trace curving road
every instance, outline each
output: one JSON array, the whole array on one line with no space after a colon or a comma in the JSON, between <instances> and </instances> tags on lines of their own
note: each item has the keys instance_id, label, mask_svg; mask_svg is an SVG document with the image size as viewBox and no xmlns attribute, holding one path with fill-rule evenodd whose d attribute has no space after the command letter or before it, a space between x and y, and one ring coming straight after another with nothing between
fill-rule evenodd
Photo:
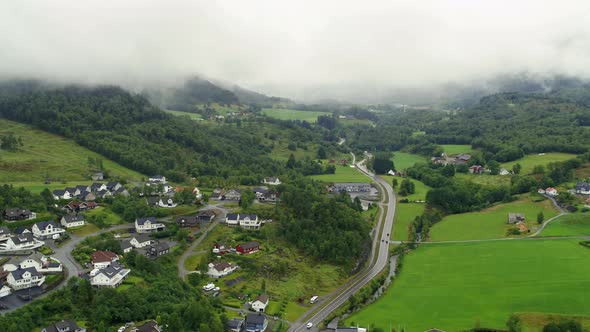
<instances>
[{"instance_id":1,"label":"curving road","mask_svg":"<svg viewBox=\"0 0 590 332\"><path fill-rule=\"evenodd\" d=\"M341 288L336 296L319 303L314 306L301 318L292 325L288 331L292 332L307 331L306 324L309 322L313 323L314 328L310 331L318 331L317 326L322 322L334 311L343 304L360 289L368 283L386 267L389 257L389 247L388 242L392 234L396 204L396 199L391 185L385 180L368 171L364 164L364 160L354 164L358 170L373 180L380 189L383 195L380 203L381 215L382 217L377 226L372 247L371 257L369 258L370 265L360 273L358 277L352 280ZM353 153L353 161L357 160Z\"/></svg>"}]
</instances>

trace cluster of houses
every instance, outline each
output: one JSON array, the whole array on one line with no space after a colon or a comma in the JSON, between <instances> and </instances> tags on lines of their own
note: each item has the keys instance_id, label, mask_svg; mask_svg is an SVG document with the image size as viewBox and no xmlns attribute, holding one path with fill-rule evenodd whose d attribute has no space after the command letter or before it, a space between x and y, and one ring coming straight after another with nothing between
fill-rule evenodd
<instances>
[{"instance_id":1,"label":"cluster of houses","mask_svg":"<svg viewBox=\"0 0 590 332\"><path fill-rule=\"evenodd\" d=\"M549 187L545 189L539 188L538 191L539 194L546 195L551 197L555 197L558 196L558 190L552 187Z\"/></svg>"},{"instance_id":2,"label":"cluster of houses","mask_svg":"<svg viewBox=\"0 0 590 332\"><path fill-rule=\"evenodd\" d=\"M169 243L165 242L156 241L149 237L149 234L136 234L129 238L122 241L121 246L123 253L127 253L135 249L142 253L149 258L156 258L169 253L170 247Z\"/></svg>"},{"instance_id":3,"label":"cluster of houses","mask_svg":"<svg viewBox=\"0 0 590 332\"><path fill-rule=\"evenodd\" d=\"M468 164L471 158L472 157L468 154L459 154L455 156L448 156L448 155L444 153L439 157L433 157L431 158L431 162L435 164L448 165L446 164L459 165L463 165Z\"/></svg>"},{"instance_id":4,"label":"cluster of houses","mask_svg":"<svg viewBox=\"0 0 590 332\"><path fill-rule=\"evenodd\" d=\"M93 270L90 271L89 276L91 285L99 287L109 287L116 288L125 280L131 271L131 270L125 268L119 264L119 256L113 252L107 251L95 251L91 256L91 262L93 266Z\"/></svg>"},{"instance_id":5,"label":"cluster of houses","mask_svg":"<svg viewBox=\"0 0 590 332\"><path fill-rule=\"evenodd\" d=\"M2 272L0 276L4 279L5 283L0 282L0 298L8 295L15 291L41 286L45 282L46 274L55 274L63 272L63 265L55 258L43 255L39 253L35 253L26 257L17 263L6 263L2 268Z\"/></svg>"},{"instance_id":6,"label":"cluster of houses","mask_svg":"<svg viewBox=\"0 0 590 332\"><path fill-rule=\"evenodd\" d=\"M249 254L257 252L260 250L260 243L257 241L248 241L250 242L243 243L238 245L234 248L229 247L222 244L217 244L219 243L214 244L212 251L215 254L223 255L227 253L234 252L240 254Z\"/></svg>"},{"instance_id":7,"label":"cluster of houses","mask_svg":"<svg viewBox=\"0 0 590 332\"><path fill-rule=\"evenodd\" d=\"M79 185L75 187L68 187L62 190L56 189L52 193L55 200L63 200L78 199L82 201L93 201L98 198L104 198L109 196L120 195L128 196L129 194L127 190L118 182L113 182L103 183L95 182L89 186L83 185Z\"/></svg>"},{"instance_id":8,"label":"cluster of houses","mask_svg":"<svg viewBox=\"0 0 590 332\"><path fill-rule=\"evenodd\" d=\"M181 227L192 227L201 226L210 223L215 217L215 213L211 210L206 210L202 211L199 211L197 215L193 216L180 216L176 217L176 224Z\"/></svg>"},{"instance_id":9,"label":"cluster of houses","mask_svg":"<svg viewBox=\"0 0 590 332\"><path fill-rule=\"evenodd\" d=\"M228 322L226 327L228 331L239 332L262 332L266 330L269 322L267 316L261 313L250 313L244 318L235 318L229 321Z\"/></svg>"},{"instance_id":10,"label":"cluster of houses","mask_svg":"<svg viewBox=\"0 0 590 332\"><path fill-rule=\"evenodd\" d=\"M30 250L40 247L45 243L41 240L50 239L56 239L65 233L65 229L60 226L52 220L35 223L30 229L23 227L19 227L14 231L14 235L7 227L0 227L0 252ZM65 217L61 219L72 224L79 223L81 221L75 221Z\"/></svg>"}]
</instances>

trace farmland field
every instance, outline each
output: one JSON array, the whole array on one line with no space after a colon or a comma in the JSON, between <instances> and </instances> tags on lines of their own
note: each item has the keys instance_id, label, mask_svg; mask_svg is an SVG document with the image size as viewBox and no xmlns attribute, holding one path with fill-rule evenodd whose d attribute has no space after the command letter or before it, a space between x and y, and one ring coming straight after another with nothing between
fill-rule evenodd
<instances>
[{"instance_id":1,"label":"farmland field","mask_svg":"<svg viewBox=\"0 0 590 332\"><path fill-rule=\"evenodd\" d=\"M430 241L464 240L489 239L502 238L506 237L506 230L512 226L506 224L509 213L524 213L527 224L530 230L537 226L536 217L538 213L542 211L546 219L557 215L555 208L549 200L536 203L527 198L513 202L497 205L481 211L475 212L451 215L446 217L441 221L433 226L430 231Z\"/></svg>"},{"instance_id":2,"label":"farmland field","mask_svg":"<svg viewBox=\"0 0 590 332\"><path fill-rule=\"evenodd\" d=\"M425 204L415 203L398 203L395 214L394 230L393 235L393 240L398 241L404 241L408 240L408 231L407 229L409 225L415 218L423 213L425 208Z\"/></svg>"},{"instance_id":3,"label":"farmland field","mask_svg":"<svg viewBox=\"0 0 590 332\"><path fill-rule=\"evenodd\" d=\"M336 168L335 174L314 175L310 177L316 180L319 180L323 182L364 182L368 183L373 182L370 178L366 176L361 173L355 168L348 166L343 166L337 165Z\"/></svg>"},{"instance_id":4,"label":"farmland field","mask_svg":"<svg viewBox=\"0 0 590 332\"><path fill-rule=\"evenodd\" d=\"M519 163L522 167L520 174L530 174L536 165L541 165L545 166L549 164L549 163L563 161L574 158L575 156L574 154L560 153L546 153L543 155L533 154L524 156L524 157L515 161L510 162L502 164L502 167L511 170L514 164Z\"/></svg>"},{"instance_id":5,"label":"farmland field","mask_svg":"<svg viewBox=\"0 0 590 332\"><path fill-rule=\"evenodd\" d=\"M440 145L442 146L445 153L449 155L453 155L463 153L469 153L473 150L472 149L471 145Z\"/></svg>"},{"instance_id":6,"label":"farmland field","mask_svg":"<svg viewBox=\"0 0 590 332\"><path fill-rule=\"evenodd\" d=\"M418 162L423 162L427 161L425 157L415 154L408 153L397 151L398 152L393 152L394 156L392 159L395 167L397 171L404 170L412 166Z\"/></svg>"},{"instance_id":7,"label":"farmland field","mask_svg":"<svg viewBox=\"0 0 590 332\"><path fill-rule=\"evenodd\" d=\"M329 115L332 113L324 112L316 112L304 111L288 109L263 109L262 113L270 117L282 120L298 120L312 122L316 122L318 116L325 115Z\"/></svg>"},{"instance_id":8,"label":"farmland field","mask_svg":"<svg viewBox=\"0 0 590 332\"><path fill-rule=\"evenodd\" d=\"M420 200L425 200L427 192L432 188L419 181L414 179L408 178L395 177L387 176L382 176L385 180L391 183L392 179L397 179L398 183L398 189L404 179L408 179L415 184L415 193L407 196L403 196L397 195L398 200L401 199L407 199L411 201Z\"/></svg>"},{"instance_id":9,"label":"farmland field","mask_svg":"<svg viewBox=\"0 0 590 332\"><path fill-rule=\"evenodd\" d=\"M375 302L347 319L347 325L364 326L375 323L375 327L387 329L390 323L394 327L403 326L407 332L421 332L431 328L437 328L448 331L459 331L471 328L478 324L482 327L503 329L510 314L514 312L535 312L590 315L590 297L586 295L590 280L586 277L590 272L590 250L579 245L577 240L558 239L554 240L526 240L444 244L425 244L406 256L402 272L385 294Z\"/></svg>"},{"instance_id":10,"label":"farmland field","mask_svg":"<svg viewBox=\"0 0 590 332\"><path fill-rule=\"evenodd\" d=\"M73 141L50 133L35 129L30 126L6 120L0 118L0 135L12 133L21 138L24 144L17 152L2 151L0 157L0 183L18 183L18 185L27 187L30 185L40 192L44 188L43 181L47 178L56 179L60 181L78 181L77 184L84 184L84 181L90 181L90 175L94 172L95 168L89 164L89 158L101 158L104 168L113 176L119 176L131 180L140 180L143 175L122 166L100 155L80 146ZM59 188L65 188L62 183ZM57 181L53 184L57 185Z\"/></svg>"},{"instance_id":11,"label":"farmland field","mask_svg":"<svg viewBox=\"0 0 590 332\"><path fill-rule=\"evenodd\" d=\"M590 215L586 214L569 214L560 217L550 222L539 236L569 236L586 235L590 235Z\"/></svg>"},{"instance_id":12,"label":"farmland field","mask_svg":"<svg viewBox=\"0 0 590 332\"><path fill-rule=\"evenodd\" d=\"M475 183L482 185L489 186L510 186L511 182L511 176L507 175L504 176L500 175L480 174L460 173L456 173L455 176L458 179Z\"/></svg>"}]
</instances>

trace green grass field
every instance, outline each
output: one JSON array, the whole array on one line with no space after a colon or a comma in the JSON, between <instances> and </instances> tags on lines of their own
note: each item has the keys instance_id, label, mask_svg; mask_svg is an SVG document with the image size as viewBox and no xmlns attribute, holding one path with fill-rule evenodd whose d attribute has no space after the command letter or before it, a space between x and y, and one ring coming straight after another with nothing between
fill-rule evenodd
<instances>
[{"instance_id":1,"label":"green grass field","mask_svg":"<svg viewBox=\"0 0 590 332\"><path fill-rule=\"evenodd\" d=\"M533 230L533 227L537 227L536 217L538 213L542 211L546 219L558 214L549 200L536 203L527 198L522 199L511 203L497 205L481 211L475 212L451 215L446 217L441 221L433 226L430 231L430 241L437 241L464 240L490 239L502 238L506 237L506 230L512 226L506 224L509 212L524 213L529 229Z\"/></svg>"},{"instance_id":2,"label":"green grass field","mask_svg":"<svg viewBox=\"0 0 590 332\"><path fill-rule=\"evenodd\" d=\"M412 166L418 162L425 162L427 161L425 157L415 154L407 153L399 151L395 151L397 152L393 152L394 156L392 159L394 163L395 168L399 171L404 170Z\"/></svg>"},{"instance_id":3,"label":"green grass field","mask_svg":"<svg viewBox=\"0 0 590 332\"><path fill-rule=\"evenodd\" d=\"M316 122L318 116L325 115L329 115L332 113L324 112L316 112L304 111L288 109L267 109L262 109L262 113L270 117L282 120L298 120L312 122Z\"/></svg>"},{"instance_id":4,"label":"green grass field","mask_svg":"<svg viewBox=\"0 0 590 332\"><path fill-rule=\"evenodd\" d=\"M309 177L324 182L364 182L368 183L373 182L370 178L364 175L355 168L348 166L343 166L337 165L336 168L335 174L314 175Z\"/></svg>"},{"instance_id":5,"label":"green grass field","mask_svg":"<svg viewBox=\"0 0 590 332\"><path fill-rule=\"evenodd\" d=\"M98 218L103 220L106 225L116 225L125 223L121 216L110 210L104 207L101 207L88 211L85 214L86 218Z\"/></svg>"},{"instance_id":6,"label":"green grass field","mask_svg":"<svg viewBox=\"0 0 590 332\"><path fill-rule=\"evenodd\" d=\"M487 186L510 186L511 182L511 176L507 175L506 176L485 174L456 173L455 177L460 180L467 181Z\"/></svg>"},{"instance_id":7,"label":"green grass field","mask_svg":"<svg viewBox=\"0 0 590 332\"><path fill-rule=\"evenodd\" d=\"M577 240L557 240L527 240L445 244L425 244L406 256L402 272L385 294L379 300L347 319L346 324L365 327L370 323L387 330L390 322L394 327L404 326L406 332L421 332L431 328L437 328L448 331L459 331L471 328L478 324L482 327L503 329L510 314L514 312L536 312L590 315L590 296L586 296L590 283L590 250L579 245Z\"/></svg>"},{"instance_id":8,"label":"green grass field","mask_svg":"<svg viewBox=\"0 0 590 332\"><path fill-rule=\"evenodd\" d=\"M573 158L577 155L572 154L562 153L547 153L543 155L534 154L528 155L515 161L510 162L502 164L502 167L511 170L514 164L519 163L522 168L520 174L530 174L536 165L541 165L545 166L550 163L568 160Z\"/></svg>"},{"instance_id":9,"label":"green grass field","mask_svg":"<svg viewBox=\"0 0 590 332\"><path fill-rule=\"evenodd\" d=\"M186 112L170 110L165 110L165 112L169 113L176 116L187 116L192 120L199 121L203 120L202 117L202 115L197 113Z\"/></svg>"},{"instance_id":10,"label":"green grass field","mask_svg":"<svg viewBox=\"0 0 590 332\"><path fill-rule=\"evenodd\" d=\"M415 218L423 213L425 208L425 204L417 203L398 203L395 214L394 230L393 235L393 240L398 241L404 241L408 240L408 226Z\"/></svg>"},{"instance_id":11,"label":"green grass field","mask_svg":"<svg viewBox=\"0 0 590 332\"><path fill-rule=\"evenodd\" d=\"M2 151L0 155L0 183L17 183L22 186L26 182L32 187L41 186L46 178L58 179L65 181L77 181L76 184L82 184L86 181L90 181L90 176L94 171L94 167L90 166L88 161L89 157L102 159L104 168L113 176L119 176L131 180L140 180L144 175L128 169L100 155L80 146L73 141L65 138L35 129L27 125L2 119L0 119L0 135L12 133L22 138L24 145L19 151L15 152ZM57 188L64 188L63 184Z\"/></svg>"},{"instance_id":12,"label":"green grass field","mask_svg":"<svg viewBox=\"0 0 590 332\"><path fill-rule=\"evenodd\" d=\"M567 236L590 235L590 215L586 214L569 214L560 217L550 222L539 236Z\"/></svg>"},{"instance_id":13,"label":"green grass field","mask_svg":"<svg viewBox=\"0 0 590 332\"><path fill-rule=\"evenodd\" d=\"M397 195L398 200L401 199L407 199L411 201L420 200L425 200L427 192L432 188L419 181L411 178L406 178L414 183L415 187L415 193L407 196L403 196ZM404 178L399 177L395 177L398 182L398 188L396 188L396 192L398 192L399 187ZM384 176L382 177L391 183L391 182L394 177L388 176Z\"/></svg>"},{"instance_id":14,"label":"green grass field","mask_svg":"<svg viewBox=\"0 0 590 332\"><path fill-rule=\"evenodd\" d=\"M453 155L463 153L469 153L473 150L472 149L471 145L441 145L443 148L444 152L448 155Z\"/></svg>"}]
</instances>

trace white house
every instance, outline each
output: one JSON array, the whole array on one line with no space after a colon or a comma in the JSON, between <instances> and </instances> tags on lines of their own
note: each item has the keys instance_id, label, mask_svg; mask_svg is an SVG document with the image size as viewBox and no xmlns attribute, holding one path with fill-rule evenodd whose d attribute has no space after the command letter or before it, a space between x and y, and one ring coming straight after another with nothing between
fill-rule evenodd
<instances>
[{"instance_id":1,"label":"white house","mask_svg":"<svg viewBox=\"0 0 590 332\"><path fill-rule=\"evenodd\" d=\"M135 248L142 248L151 245L152 241L150 237L146 234L139 234L139 235L132 236L134 237L128 242Z\"/></svg>"},{"instance_id":2,"label":"white house","mask_svg":"<svg viewBox=\"0 0 590 332\"><path fill-rule=\"evenodd\" d=\"M172 198L160 198L156 206L168 208L172 208L177 206L177 203L174 202Z\"/></svg>"},{"instance_id":3,"label":"white house","mask_svg":"<svg viewBox=\"0 0 590 332\"><path fill-rule=\"evenodd\" d=\"M41 332L86 332L86 329L78 326L76 322L72 320L62 320L62 321L52 324L42 329Z\"/></svg>"},{"instance_id":4,"label":"white house","mask_svg":"<svg viewBox=\"0 0 590 332\"><path fill-rule=\"evenodd\" d=\"M241 198L241 193L239 189L231 189L227 191L226 191L224 195L222 195L226 200L230 200L239 201Z\"/></svg>"},{"instance_id":5,"label":"white house","mask_svg":"<svg viewBox=\"0 0 590 332\"><path fill-rule=\"evenodd\" d=\"M264 184L273 185L280 185L281 183L281 182L278 177L266 177L268 178L264 178L263 182Z\"/></svg>"},{"instance_id":6,"label":"white house","mask_svg":"<svg viewBox=\"0 0 590 332\"><path fill-rule=\"evenodd\" d=\"M69 191L63 190L55 190L52 192L55 200L66 199L71 199L72 197L71 193Z\"/></svg>"},{"instance_id":7,"label":"white house","mask_svg":"<svg viewBox=\"0 0 590 332\"><path fill-rule=\"evenodd\" d=\"M545 194L551 196L558 196L558 191L554 188L550 187L545 189Z\"/></svg>"},{"instance_id":8,"label":"white house","mask_svg":"<svg viewBox=\"0 0 590 332\"><path fill-rule=\"evenodd\" d=\"M18 234L9 238L4 242L0 244L0 251L8 251L27 250L34 249L40 247L44 245L43 241L36 240L33 236L33 234L29 232Z\"/></svg>"},{"instance_id":9,"label":"white house","mask_svg":"<svg viewBox=\"0 0 590 332\"><path fill-rule=\"evenodd\" d=\"M227 214L226 219L226 224L232 226L238 225L243 228L248 229L259 229L263 223L259 220L257 215L253 214Z\"/></svg>"},{"instance_id":10,"label":"white house","mask_svg":"<svg viewBox=\"0 0 590 332\"><path fill-rule=\"evenodd\" d=\"M119 260L119 256L115 253L110 251L96 251L92 253L91 258L91 262L93 265L94 269L103 269L109 266L114 262L116 262Z\"/></svg>"},{"instance_id":11,"label":"white house","mask_svg":"<svg viewBox=\"0 0 590 332\"><path fill-rule=\"evenodd\" d=\"M155 176L151 176L148 178L149 182L155 182L165 184L167 181L165 176L157 175L153 175Z\"/></svg>"},{"instance_id":12,"label":"white house","mask_svg":"<svg viewBox=\"0 0 590 332\"><path fill-rule=\"evenodd\" d=\"M51 257L49 257L37 252L31 255L26 258L19 264L19 268L22 269L35 268L37 272L44 273L57 273L63 271L63 265L57 260Z\"/></svg>"},{"instance_id":13,"label":"white house","mask_svg":"<svg viewBox=\"0 0 590 332\"><path fill-rule=\"evenodd\" d=\"M269 302L269 299L267 295L260 295L255 298L250 304L251 309L257 312L264 312Z\"/></svg>"},{"instance_id":14,"label":"white house","mask_svg":"<svg viewBox=\"0 0 590 332\"><path fill-rule=\"evenodd\" d=\"M238 266L230 263L224 262L220 262L215 264L214 263L210 263L209 262L207 275L208 275L213 278L218 278L229 275L230 274L234 272L238 267Z\"/></svg>"},{"instance_id":15,"label":"white house","mask_svg":"<svg viewBox=\"0 0 590 332\"><path fill-rule=\"evenodd\" d=\"M111 287L115 288L119 286L130 273L130 269L125 269L117 262L112 262L110 266L100 270L91 279L91 285L99 287Z\"/></svg>"},{"instance_id":16,"label":"white house","mask_svg":"<svg viewBox=\"0 0 590 332\"><path fill-rule=\"evenodd\" d=\"M156 218L154 217L148 217L146 218L139 218L135 220L135 228L137 233L148 233L160 231L164 229L165 225L162 223L157 222Z\"/></svg>"},{"instance_id":17,"label":"white house","mask_svg":"<svg viewBox=\"0 0 590 332\"><path fill-rule=\"evenodd\" d=\"M196 199L200 199L202 198L202 194L199 188L195 187L192 192L193 194L194 196L195 194Z\"/></svg>"},{"instance_id":18,"label":"white house","mask_svg":"<svg viewBox=\"0 0 590 332\"><path fill-rule=\"evenodd\" d=\"M7 296L11 294L11 290L8 286L1 283L0 284L0 298L6 297Z\"/></svg>"},{"instance_id":19,"label":"white house","mask_svg":"<svg viewBox=\"0 0 590 332\"><path fill-rule=\"evenodd\" d=\"M499 172L499 175L503 176L508 175L511 173L506 169L505 168L501 168Z\"/></svg>"},{"instance_id":20,"label":"white house","mask_svg":"<svg viewBox=\"0 0 590 332\"><path fill-rule=\"evenodd\" d=\"M58 238L61 234L65 233L65 230L58 226L53 220L48 220L50 221L45 221L34 224L32 228L32 232L34 236L41 239L54 238Z\"/></svg>"},{"instance_id":21,"label":"white house","mask_svg":"<svg viewBox=\"0 0 590 332\"><path fill-rule=\"evenodd\" d=\"M39 286L43 284L45 280L45 277L33 267L30 267L26 269L18 269L9 273L7 277L7 282L10 287L15 290L24 289Z\"/></svg>"},{"instance_id":22,"label":"white house","mask_svg":"<svg viewBox=\"0 0 590 332\"><path fill-rule=\"evenodd\" d=\"M123 253L127 253L131 251L134 247L130 242L129 240L123 240L121 243L121 248L123 252Z\"/></svg>"},{"instance_id":23,"label":"white house","mask_svg":"<svg viewBox=\"0 0 590 332\"><path fill-rule=\"evenodd\" d=\"M586 195L590 195L590 184L585 182L579 182L576 184L575 191L577 194Z\"/></svg>"},{"instance_id":24,"label":"white house","mask_svg":"<svg viewBox=\"0 0 590 332\"><path fill-rule=\"evenodd\" d=\"M61 218L61 225L65 227L66 228L77 227L84 226L85 222L84 217L83 215L66 215Z\"/></svg>"}]
</instances>

